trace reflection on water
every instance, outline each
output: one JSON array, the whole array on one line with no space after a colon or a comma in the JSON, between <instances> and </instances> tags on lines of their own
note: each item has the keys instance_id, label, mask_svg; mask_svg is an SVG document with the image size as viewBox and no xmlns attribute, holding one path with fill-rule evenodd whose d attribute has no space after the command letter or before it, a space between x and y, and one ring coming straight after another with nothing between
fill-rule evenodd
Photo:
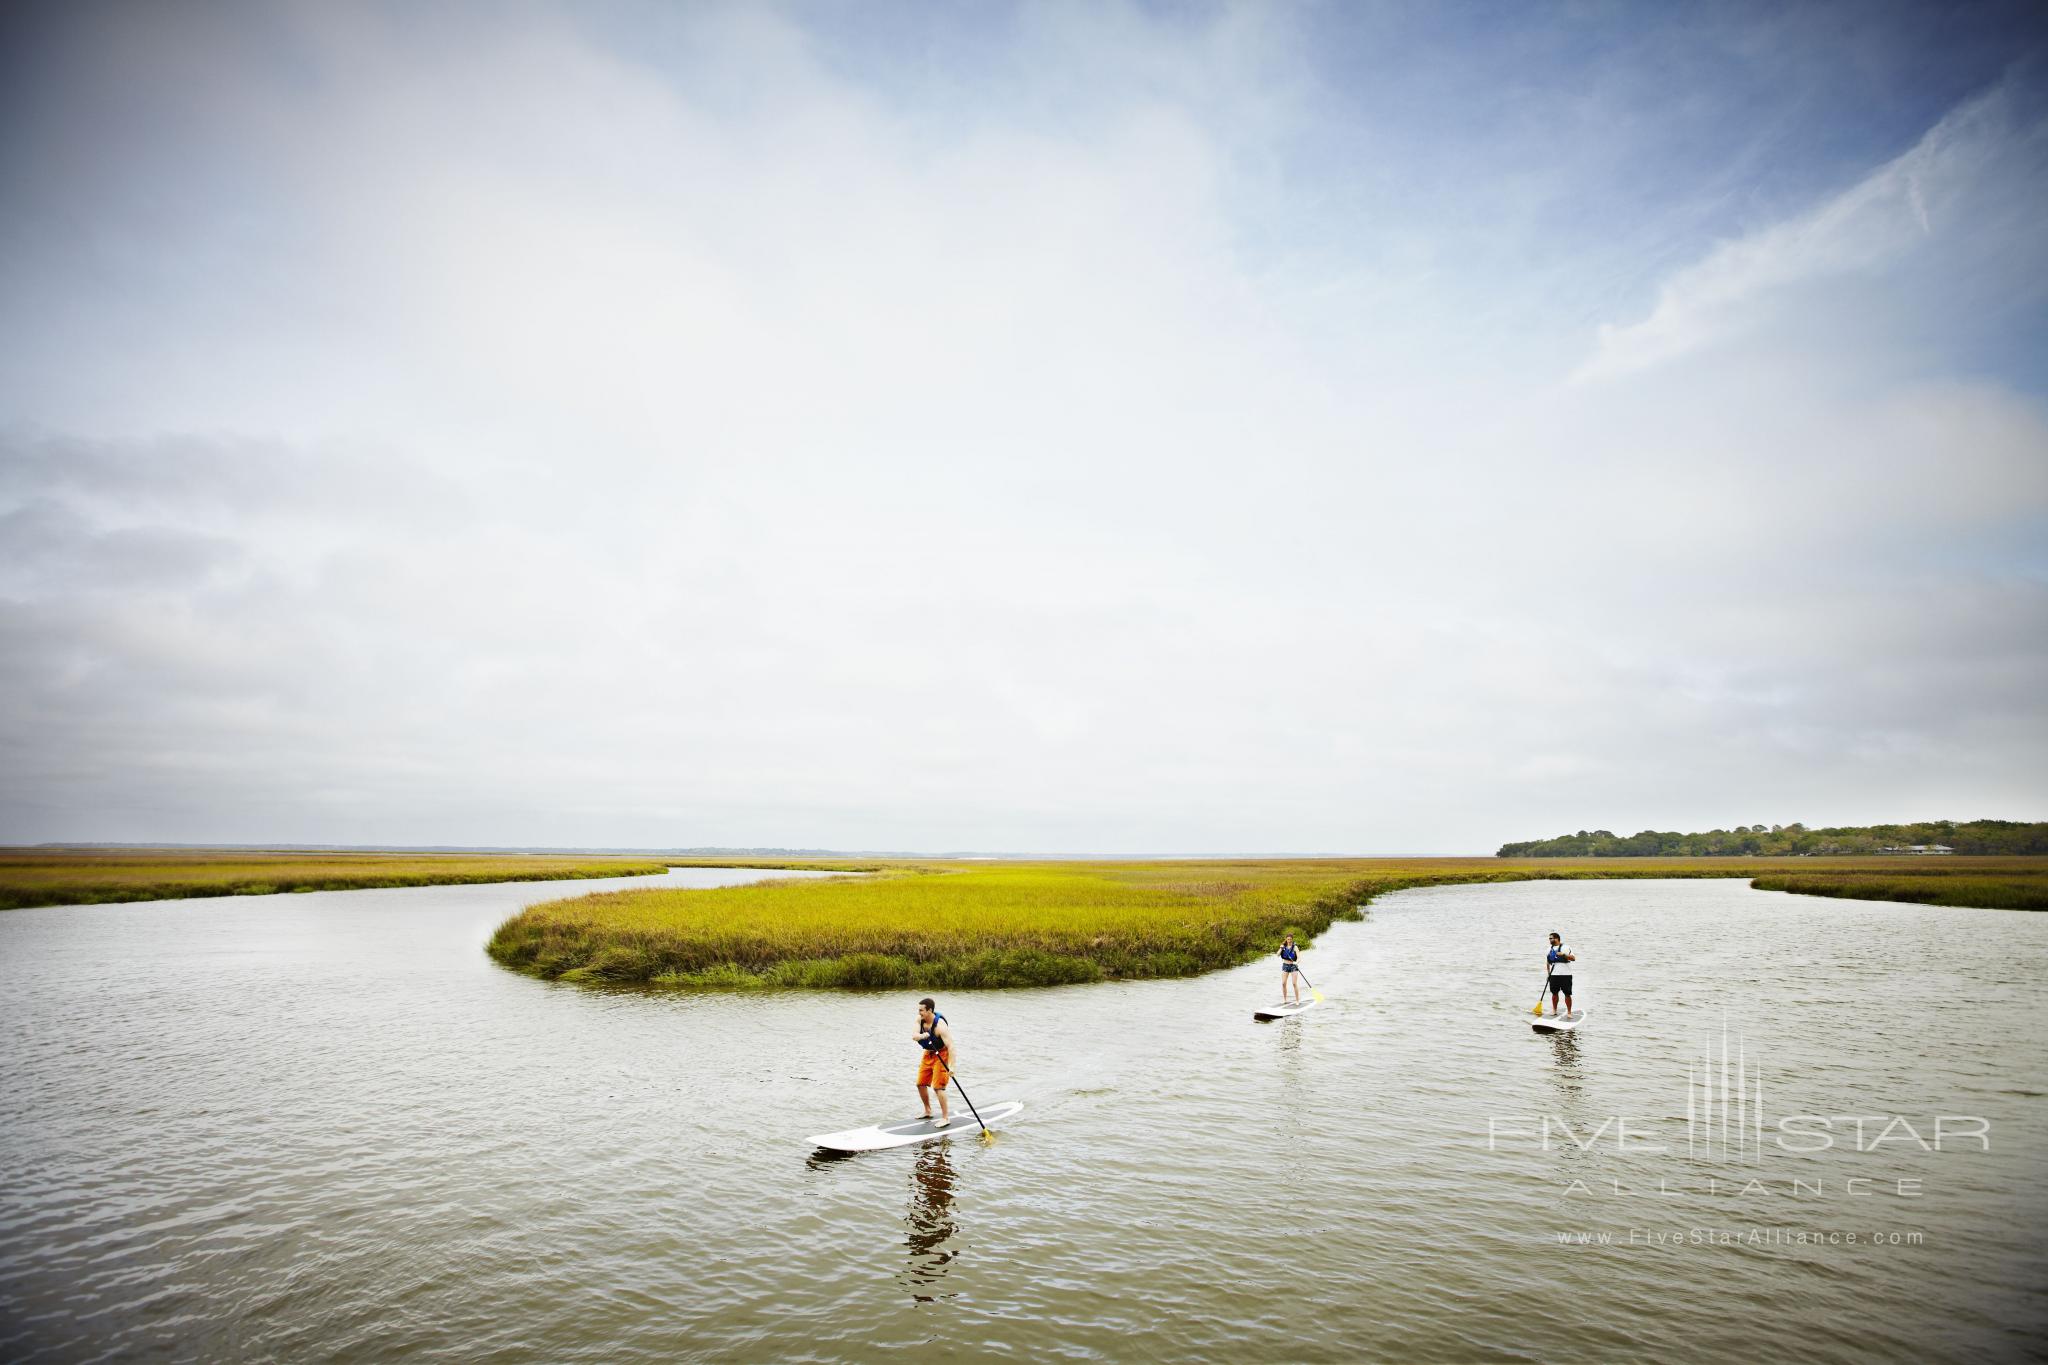
<instances>
[{"instance_id":1,"label":"reflection on water","mask_svg":"<svg viewBox=\"0 0 2048 1365\"><path fill-rule=\"evenodd\" d=\"M1550 1073L1562 1092L1574 1097L1581 1087L1582 1079L1580 1070L1579 1035L1574 1031L1548 1036L1556 1064Z\"/></svg>"},{"instance_id":2,"label":"reflection on water","mask_svg":"<svg viewBox=\"0 0 2048 1365\"><path fill-rule=\"evenodd\" d=\"M1531 1031L1531 1036L1548 1056L1549 1065L1545 1069L1552 1097L1542 1119L1556 1128L1549 1134L1554 1176L1560 1189L1575 1180L1591 1178L1600 1168L1599 1150L1603 1139L1601 1124L1607 1122L1610 1133L1613 1124L1598 1112L1600 1106L1589 1093L1576 1031L1540 1036Z\"/></svg>"},{"instance_id":3,"label":"reflection on water","mask_svg":"<svg viewBox=\"0 0 2048 1365\"><path fill-rule=\"evenodd\" d=\"M926 1303L945 1296L927 1292L944 1279L959 1250L945 1248L958 1230L952 1211L955 1174L949 1154L950 1139L922 1145L911 1169L909 1205L903 1221L908 1229L905 1244L909 1252L909 1265L903 1280L916 1300Z\"/></svg>"},{"instance_id":4,"label":"reflection on water","mask_svg":"<svg viewBox=\"0 0 2048 1365\"><path fill-rule=\"evenodd\" d=\"M1284 1065L1284 1069L1290 1077L1298 1076L1304 1036L1301 1028L1309 1026L1308 1016L1297 1016L1292 1019L1276 1021L1280 1027L1281 1035L1276 1049Z\"/></svg>"}]
</instances>

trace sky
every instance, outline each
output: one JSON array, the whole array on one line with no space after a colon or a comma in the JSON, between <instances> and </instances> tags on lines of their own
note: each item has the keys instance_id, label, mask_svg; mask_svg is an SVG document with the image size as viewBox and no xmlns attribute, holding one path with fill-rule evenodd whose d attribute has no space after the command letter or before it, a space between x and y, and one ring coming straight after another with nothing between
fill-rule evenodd
<instances>
[{"instance_id":1,"label":"sky","mask_svg":"<svg viewBox=\"0 0 2048 1365\"><path fill-rule=\"evenodd\" d=\"M1575 830L2048 817L2048 32L2028 4L1075 4L982 5L83 3L0 10L0 840L779 847L1084 854L1462 854Z\"/></svg>"}]
</instances>

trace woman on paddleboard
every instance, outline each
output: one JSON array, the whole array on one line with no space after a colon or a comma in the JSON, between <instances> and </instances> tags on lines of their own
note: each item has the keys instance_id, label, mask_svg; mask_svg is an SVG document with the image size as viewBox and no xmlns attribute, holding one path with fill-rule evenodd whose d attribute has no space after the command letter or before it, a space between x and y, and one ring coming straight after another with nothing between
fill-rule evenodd
<instances>
[{"instance_id":1,"label":"woman on paddleboard","mask_svg":"<svg viewBox=\"0 0 2048 1365\"><path fill-rule=\"evenodd\" d=\"M1294 1003L1300 1003L1300 973L1298 963L1298 952L1292 934L1284 935L1279 955L1281 960L1283 977L1282 994L1283 1002L1291 998Z\"/></svg>"},{"instance_id":2,"label":"woman on paddleboard","mask_svg":"<svg viewBox=\"0 0 2048 1365\"><path fill-rule=\"evenodd\" d=\"M1572 1013L1572 965L1576 956L1564 943L1559 933L1553 932L1549 936L1549 947L1546 957L1546 963L1551 991L1552 1015L1558 1014L1558 1000L1560 993L1564 1000L1564 1014Z\"/></svg>"},{"instance_id":3,"label":"woman on paddleboard","mask_svg":"<svg viewBox=\"0 0 2048 1365\"><path fill-rule=\"evenodd\" d=\"M935 1127L945 1127L951 1122L946 1088L950 1074L951 1050L951 1035L944 1016L936 1011L934 999L927 997L920 1000L918 1010L918 1030L915 1036L922 1053L917 1076L917 1088L926 1118L932 1119L931 1105L932 1089L937 1091L940 1113L933 1121Z\"/></svg>"}]
</instances>

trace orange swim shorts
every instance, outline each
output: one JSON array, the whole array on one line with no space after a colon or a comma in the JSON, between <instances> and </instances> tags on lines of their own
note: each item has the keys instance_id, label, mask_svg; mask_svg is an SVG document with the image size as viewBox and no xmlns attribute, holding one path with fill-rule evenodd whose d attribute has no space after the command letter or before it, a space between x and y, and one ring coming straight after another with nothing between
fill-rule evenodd
<instances>
[{"instance_id":1,"label":"orange swim shorts","mask_svg":"<svg viewBox=\"0 0 2048 1365\"><path fill-rule=\"evenodd\" d=\"M940 1089L945 1088L949 1077L948 1065L950 1060L950 1050L943 1049L936 1053L928 1052L923 1055L920 1062L917 1081L918 1086L933 1086Z\"/></svg>"}]
</instances>

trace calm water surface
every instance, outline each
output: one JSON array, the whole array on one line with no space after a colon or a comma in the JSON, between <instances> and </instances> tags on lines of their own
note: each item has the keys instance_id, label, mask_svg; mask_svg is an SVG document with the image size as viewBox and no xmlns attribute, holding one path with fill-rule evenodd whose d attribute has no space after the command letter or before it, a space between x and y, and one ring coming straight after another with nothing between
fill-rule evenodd
<instances>
[{"instance_id":1,"label":"calm water surface","mask_svg":"<svg viewBox=\"0 0 2048 1365\"><path fill-rule=\"evenodd\" d=\"M932 1358L1301 1359L2028 1359L2048 1352L2048 916L1783 897L1728 880L1459 886L1391 895L1303 955L1326 1005L1285 1024L1253 1023L1278 974L1264 964L1189 981L943 996L973 1098L1027 1102L999 1138L831 1161L812 1155L803 1135L914 1112L913 995L662 996L552 987L496 969L480 950L492 927L522 905L592 885L423 888L17 911L0 915L0 1356L9 1359L870 1359L916 1349ZM1548 1039L1527 1028L1550 928L1578 949L1582 1031Z\"/></svg>"}]
</instances>

